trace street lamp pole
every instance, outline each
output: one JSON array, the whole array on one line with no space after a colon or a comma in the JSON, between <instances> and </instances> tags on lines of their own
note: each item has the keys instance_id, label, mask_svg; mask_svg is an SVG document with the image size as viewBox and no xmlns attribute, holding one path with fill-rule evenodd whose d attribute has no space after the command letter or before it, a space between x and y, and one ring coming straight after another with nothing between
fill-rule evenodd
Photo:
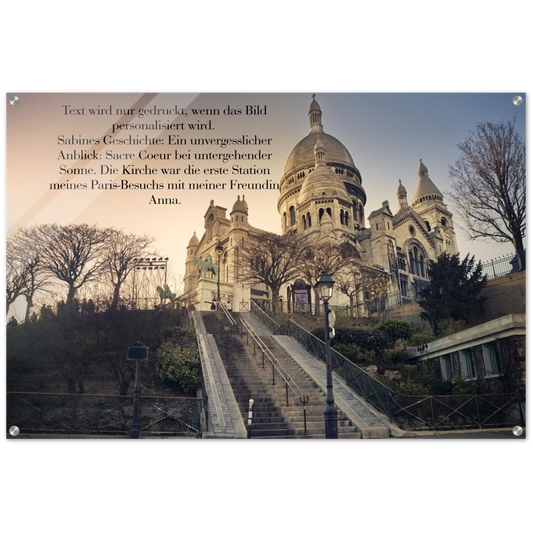
<instances>
[{"instance_id":1,"label":"street lamp pole","mask_svg":"<svg viewBox=\"0 0 533 533\"><path fill-rule=\"evenodd\" d=\"M327 405L324 413L325 419L325 433L326 439L338 439L337 411L334 400L332 377L331 351L330 344L329 306L328 304L333 292L334 281L328 274L322 273L316 285L317 290L320 298L324 303L325 325L326 361L326 401Z\"/></svg>"},{"instance_id":2,"label":"street lamp pole","mask_svg":"<svg viewBox=\"0 0 533 533\"><path fill-rule=\"evenodd\" d=\"M148 360L149 349L142 342L136 341L132 346L128 348L128 352L127 359L131 361L135 361L136 366L135 375L135 383L133 405L133 418L131 432L131 438L139 438L140 401L140 394L141 390L140 383L140 362Z\"/></svg>"},{"instance_id":3,"label":"street lamp pole","mask_svg":"<svg viewBox=\"0 0 533 533\"><path fill-rule=\"evenodd\" d=\"M131 431L131 438L139 438L139 428L140 406L140 394L141 390L140 385L140 361L137 360L135 363L135 382L133 398L133 419Z\"/></svg>"}]
</instances>

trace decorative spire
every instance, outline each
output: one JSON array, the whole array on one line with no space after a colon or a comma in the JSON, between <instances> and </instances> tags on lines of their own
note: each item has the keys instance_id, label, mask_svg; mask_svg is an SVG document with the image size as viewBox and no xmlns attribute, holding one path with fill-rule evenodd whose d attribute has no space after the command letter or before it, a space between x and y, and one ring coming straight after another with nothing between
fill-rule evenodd
<instances>
[{"instance_id":1,"label":"decorative spire","mask_svg":"<svg viewBox=\"0 0 533 533\"><path fill-rule=\"evenodd\" d=\"M408 207L407 197L407 193L406 189L402 184L400 179L399 181L399 185L397 191L397 195L399 203L399 207L401 211L404 207Z\"/></svg>"},{"instance_id":2,"label":"decorative spire","mask_svg":"<svg viewBox=\"0 0 533 533\"><path fill-rule=\"evenodd\" d=\"M443 202L443 195L433 182L429 177L428 170L420 158L418 169L418 181L416 186L411 204L414 207L424 202Z\"/></svg>"},{"instance_id":3,"label":"decorative spire","mask_svg":"<svg viewBox=\"0 0 533 533\"><path fill-rule=\"evenodd\" d=\"M326 156L326 149L324 145L320 139L320 137L318 134L314 149L315 159L315 167L321 164L325 166Z\"/></svg>"},{"instance_id":4,"label":"decorative spire","mask_svg":"<svg viewBox=\"0 0 533 533\"><path fill-rule=\"evenodd\" d=\"M323 132L323 129L321 119L322 114L321 109L319 105L315 99L316 94L313 94L311 103L309 109L308 113L310 124L310 133L318 133Z\"/></svg>"},{"instance_id":5,"label":"decorative spire","mask_svg":"<svg viewBox=\"0 0 533 533\"><path fill-rule=\"evenodd\" d=\"M418 171L418 175L419 177L423 176L428 177L428 170L427 168L422 161L422 159L420 159L419 162Z\"/></svg>"}]
</instances>

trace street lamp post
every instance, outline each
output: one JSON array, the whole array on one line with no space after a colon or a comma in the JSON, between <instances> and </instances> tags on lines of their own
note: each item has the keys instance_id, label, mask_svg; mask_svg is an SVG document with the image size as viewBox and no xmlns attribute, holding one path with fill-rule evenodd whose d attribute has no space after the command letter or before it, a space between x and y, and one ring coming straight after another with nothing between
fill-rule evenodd
<instances>
[{"instance_id":1,"label":"street lamp post","mask_svg":"<svg viewBox=\"0 0 533 533\"><path fill-rule=\"evenodd\" d=\"M321 300L324 302L325 328L326 360L326 401L327 405L324 413L325 417L325 433L326 439L334 439L338 438L337 411L334 403L334 399L332 379L332 373L330 339L329 312L329 308L328 303L332 295L333 291L334 280L326 273L322 273L315 287Z\"/></svg>"},{"instance_id":2,"label":"street lamp post","mask_svg":"<svg viewBox=\"0 0 533 533\"><path fill-rule=\"evenodd\" d=\"M131 432L131 438L139 438L140 401L140 394L141 390L140 383L140 362L148 360L148 355L149 349L142 342L136 341L128 350L127 360L135 361L136 366L133 408L133 418Z\"/></svg>"},{"instance_id":3,"label":"street lamp post","mask_svg":"<svg viewBox=\"0 0 533 533\"><path fill-rule=\"evenodd\" d=\"M215 253L216 251L218 261L217 276L217 311L221 310L220 309L220 257L223 251L223 247L221 243L219 242L215 248Z\"/></svg>"}]
</instances>

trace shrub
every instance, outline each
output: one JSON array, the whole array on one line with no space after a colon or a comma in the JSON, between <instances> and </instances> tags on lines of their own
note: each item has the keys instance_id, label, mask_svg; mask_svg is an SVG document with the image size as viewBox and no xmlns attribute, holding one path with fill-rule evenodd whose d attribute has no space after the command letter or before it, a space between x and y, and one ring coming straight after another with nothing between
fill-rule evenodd
<instances>
[{"instance_id":1,"label":"shrub","mask_svg":"<svg viewBox=\"0 0 533 533\"><path fill-rule=\"evenodd\" d=\"M350 344L336 344L334 349L349 360L357 364L363 361L364 356L356 345Z\"/></svg>"},{"instance_id":2,"label":"shrub","mask_svg":"<svg viewBox=\"0 0 533 533\"><path fill-rule=\"evenodd\" d=\"M157 351L156 372L162 380L174 386L179 386L186 395L194 395L201 383L200 376L200 360L197 346L195 344L179 345L169 342L164 342Z\"/></svg>"},{"instance_id":3,"label":"shrub","mask_svg":"<svg viewBox=\"0 0 533 533\"><path fill-rule=\"evenodd\" d=\"M404 366L401 370L401 377L397 384L396 389L399 392L408 395L429 395L429 389L427 385L421 377L419 370L415 365L410 365L408 366Z\"/></svg>"},{"instance_id":4,"label":"shrub","mask_svg":"<svg viewBox=\"0 0 533 533\"><path fill-rule=\"evenodd\" d=\"M408 380L403 380L399 382L397 388L398 392L406 395L423 396L429 395L429 391L424 385L420 383L415 380L410 379Z\"/></svg>"},{"instance_id":5,"label":"shrub","mask_svg":"<svg viewBox=\"0 0 533 533\"><path fill-rule=\"evenodd\" d=\"M384 350L392 346L392 342L388 334L377 329L371 330L341 327L336 329L336 334L331 343L334 348L351 360L356 361L353 357L360 361L373 362L376 358L381 360ZM324 328L314 328L311 333L322 340L324 340Z\"/></svg>"},{"instance_id":6,"label":"shrub","mask_svg":"<svg viewBox=\"0 0 533 533\"><path fill-rule=\"evenodd\" d=\"M325 333L325 328L323 327L314 327L310 332L310 333L323 341L325 340L324 331Z\"/></svg>"},{"instance_id":7,"label":"shrub","mask_svg":"<svg viewBox=\"0 0 533 533\"><path fill-rule=\"evenodd\" d=\"M407 322L396 320L391 320L383 321L376 329L385 333L389 336L393 344L399 339L403 339L407 340L413 335L415 331L413 325Z\"/></svg>"},{"instance_id":8,"label":"shrub","mask_svg":"<svg viewBox=\"0 0 533 533\"><path fill-rule=\"evenodd\" d=\"M477 383L474 381L466 381L463 377L459 375L453 379L453 386L452 395L471 395L477 393Z\"/></svg>"},{"instance_id":9,"label":"shrub","mask_svg":"<svg viewBox=\"0 0 533 533\"><path fill-rule=\"evenodd\" d=\"M391 365L406 364L407 362L408 353L406 349L400 350L385 350L383 354L383 363L386 365Z\"/></svg>"},{"instance_id":10,"label":"shrub","mask_svg":"<svg viewBox=\"0 0 533 533\"><path fill-rule=\"evenodd\" d=\"M423 345L433 341L436 340L436 337L432 335L423 333L414 333L409 340L409 345L414 347Z\"/></svg>"},{"instance_id":11,"label":"shrub","mask_svg":"<svg viewBox=\"0 0 533 533\"><path fill-rule=\"evenodd\" d=\"M370 330L351 328L338 328L332 344L354 344L363 351L372 351L381 353L387 348L391 346L391 339L385 332L378 330Z\"/></svg>"},{"instance_id":12,"label":"shrub","mask_svg":"<svg viewBox=\"0 0 533 533\"><path fill-rule=\"evenodd\" d=\"M176 327L171 330L170 336L170 340L173 344L180 345L185 345L196 344L196 335L194 329L189 329L178 327Z\"/></svg>"},{"instance_id":13,"label":"shrub","mask_svg":"<svg viewBox=\"0 0 533 533\"><path fill-rule=\"evenodd\" d=\"M437 380L434 384L431 393L435 395L449 395L453 394L453 383L451 380L447 380L443 381Z\"/></svg>"}]
</instances>

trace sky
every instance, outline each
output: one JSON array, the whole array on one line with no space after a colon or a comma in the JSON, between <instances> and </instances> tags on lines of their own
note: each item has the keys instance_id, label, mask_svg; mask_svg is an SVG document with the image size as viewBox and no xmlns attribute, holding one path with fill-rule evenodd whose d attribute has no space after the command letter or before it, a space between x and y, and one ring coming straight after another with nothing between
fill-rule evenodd
<instances>
[{"instance_id":1,"label":"sky","mask_svg":"<svg viewBox=\"0 0 533 533\"><path fill-rule=\"evenodd\" d=\"M308 134L309 123L307 114L313 93L18 93L19 105L7 105L7 235L24 226L43 223L87 223L120 228L129 233L150 235L155 238L152 252L170 258L168 278L171 290L179 291L184 272L186 246L195 231L199 238L203 233L204 215L211 200L228 210L228 216L238 195L244 195L249 206L249 221L252 226L275 232L282 230L277 209L278 189L250 190L232 188L230 182L278 184L288 156L296 144ZM517 131L525 138L525 101L520 107L513 104L514 93L329 93L316 93L316 99L321 107L324 131L340 140L347 148L362 176L362 184L367 194L366 217L388 199L394 213L398 204L396 193L399 179L406 188L410 201L416 185L419 158L428 167L430 177L445 196L445 201L453 213L453 205L446 196L451 184L447 171L459 155L457 145L467 138L478 122L516 120ZM470 252L483 262L512 252L512 246L488 242L470 242L460 228L461 220L454 216L459 251L463 256ZM258 161L197 161L194 156L201 153L229 154L236 151L240 153L262 151L269 159ZM193 146L194 139L216 139L243 137L266 139L261 146ZM100 189L125 180L131 183L161 183L165 190ZM118 129L117 124L127 123L130 128L153 124L157 121L173 124L174 130ZM231 175L235 162L244 168L262 168L261 175ZM156 146L116 144L131 139L159 139L163 144ZM123 165L142 169L147 165L158 173L150 175L133 175L123 171ZM83 154L82 149L101 160L65 160L69 155ZM153 205L152 196L179 200L177 205ZM218 190L189 190L190 182L205 185L218 184ZM85 184L85 189L50 189L56 184L68 181L71 186ZM170 176L162 174L162 168L179 168L179 174ZM168 182L183 184L184 190L168 190ZM201 125L209 129L191 130L190 125ZM198 174L185 174L190 164ZM225 169L229 174L205 174ZM71 174L90 171L94 174Z\"/></svg>"}]
</instances>

